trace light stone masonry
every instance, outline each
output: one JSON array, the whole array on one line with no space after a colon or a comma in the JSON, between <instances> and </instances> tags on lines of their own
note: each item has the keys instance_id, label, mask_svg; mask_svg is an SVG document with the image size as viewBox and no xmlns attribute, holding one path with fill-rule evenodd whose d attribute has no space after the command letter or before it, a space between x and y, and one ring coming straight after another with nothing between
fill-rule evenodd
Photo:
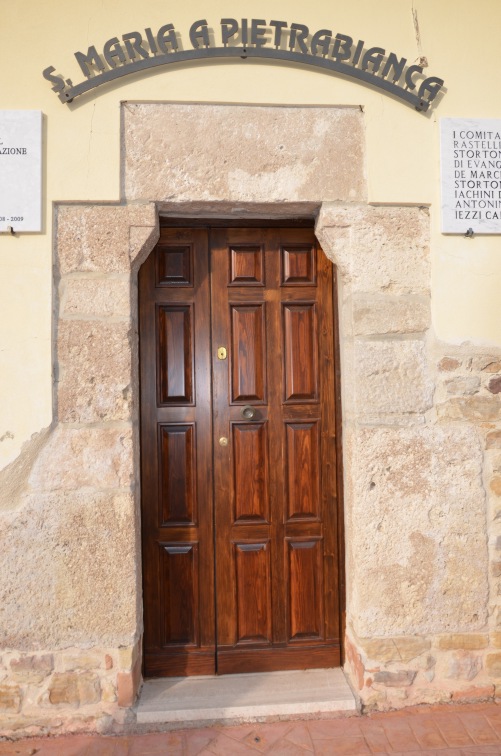
<instances>
[{"instance_id":1,"label":"light stone masonry","mask_svg":"<svg viewBox=\"0 0 501 756\"><path fill-rule=\"evenodd\" d=\"M338 270L339 290L347 604L346 669L364 707L385 709L417 703L483 699L501 693L501 484L501 350L437 343L431 330L430 212L424 207L368 206L366 200L363 116L358 108L286 108L125 103L123 107L125 143L123 159L124 204L62 205L57 208L56 246L55 399L54 424L27 444L18 460L0 473L0 734L120 730L140 687L142 618L139 531L137 272L158 239L158 207L175 217L316 217L316 236Z\"/></svg>"}]
</instances>

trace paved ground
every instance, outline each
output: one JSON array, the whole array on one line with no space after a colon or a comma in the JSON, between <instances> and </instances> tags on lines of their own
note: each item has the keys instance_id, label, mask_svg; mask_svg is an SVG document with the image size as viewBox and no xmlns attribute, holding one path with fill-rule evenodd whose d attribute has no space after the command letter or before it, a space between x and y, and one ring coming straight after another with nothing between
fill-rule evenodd
<instances>
[{"instance_id":1,"label":"paved ground","mask_svg":"<svg viewBox=\"0 0 501 756\"><path fill-rule=\"evenodd\" d=\"M297 721L184 730L167 733L116 737L73 736L41 739L30 739L14 742L0 742L0 756L167 756L233 756L264 753L285 756L329 755L402 754L409 756L425 753L440 756L479 756L483 754L501 754L501 704L477 704L475 705L429 706L382 714L344 719Z\"/></svg>"}]
</instances>

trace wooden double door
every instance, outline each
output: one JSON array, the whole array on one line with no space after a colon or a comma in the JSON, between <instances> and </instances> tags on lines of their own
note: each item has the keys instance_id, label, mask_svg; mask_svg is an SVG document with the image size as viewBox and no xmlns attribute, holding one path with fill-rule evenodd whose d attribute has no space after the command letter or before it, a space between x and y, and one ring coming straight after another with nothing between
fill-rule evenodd
<instances>
[{"instance_id":1,"label":"wooden double door","mask_svg":"<svg viewBox=\"0 0 501 756\"><path fill-rule=\"evenodd\" d=\"M146 677L208 674L339 666L340 660L341 600L340 511L338 507L333 286L333 269L316 242L311 228L162 228L159 242L141 269L139 279L140 327L143 581L144 589L144 657Z\"/></svg>"}]
</instances>

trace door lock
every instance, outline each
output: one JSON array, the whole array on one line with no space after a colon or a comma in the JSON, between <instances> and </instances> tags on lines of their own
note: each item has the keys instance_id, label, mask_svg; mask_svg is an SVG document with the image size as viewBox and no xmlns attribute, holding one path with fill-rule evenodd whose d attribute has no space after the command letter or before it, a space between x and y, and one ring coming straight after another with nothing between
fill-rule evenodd
<instances>
[{"instance_id":1,"label":"door lock","mask_svg":"<svg viewBox=\"0 0 501 756\"><path fill-rule=\"evenodd\" d=\"M241 416L246 419L250 419L249 420L254 418L256 414L256 410L253 406L249 405L245 405L241 410Z\"/></svg>"},{"instance_id":2,"label":"door lock","mask_svg":"<svg viewBox=\"0 0 501 756\"><path fill-rule=\"evenodd\" d=\"M228 445L228 438L223 436L219 438L219 444L223 447L227 447Z\"/></svg>"},{"instance_id":3,"label":"door lock","mask_svg":"<svg viewBox=\"0 0 501 756\"><path fill-rule=\"evenodd\" d=\"M217 351L217 356L219 360L225 360L227 357L227 351L225 347L219 347Z\"/></svg>"}]
</instances>

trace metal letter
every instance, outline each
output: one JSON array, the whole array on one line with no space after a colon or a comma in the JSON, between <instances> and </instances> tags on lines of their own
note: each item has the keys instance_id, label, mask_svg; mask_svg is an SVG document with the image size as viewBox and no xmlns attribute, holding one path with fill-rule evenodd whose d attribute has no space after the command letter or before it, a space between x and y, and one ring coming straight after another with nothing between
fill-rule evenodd
<instances>
[{"instance_id":1,"label":"metal letter","mask_svg":"<svg viewBox=\"0 0 501 756\"><path fill-rule=\"evenodd\" d=\"M166 24L160 28L157 34L157 42L160 49L162 53L167 54L169 51L166 45L170 44L173 51L176 51L178 48L178 44L176 35L173 24Z\"/></svg>"},{"instance_id":2,"label":"metal letter","mask_svg":"<svg viewBox=\"0 0 501 756\"><path fill-rule=\"evenodd\" d=\"M290 32L289 49L292 51L295 47L297 42L302 52L306 54L308 53L308 48L304 41L308 37L309 33L308 27L301 24L292 23L290 26Z\"/></svg>"},{"instance_id":3,"label":"metal letter","mask_svg":"<svg viewBox=\"0 0 501 756\"><path fill-rule=\"evenodd\" d=\"M394 53L390 53L381 74L382 78L386 78L392 68L393 68L393 82L396 83L400 78L402 74L407 61L405 58L398 59Z\"/></svg>"},{"instance_id":4,"label":"metal letter","mask_svg":"<svg viewBox=\"0 0 501 756\"><path fill-rule=\"evenodd\" d=\"M65 88L65 84L63 78L59 76L53 76L52 73L56 70L53 66L46 68L43 72L43 76L49 81L54 83L52 90L55 92L60 92Z\"/></svg>"},{"instance_id":5,"label":"metal letter","mask_svg":"<svg viewBox=\"0 0 501 756\"><path fill-rule=\"evenodd\" d=\"M142 37L137 31L122 35L123 42L124 41L128 57L133 61L138 57L145 59L149 57L149 53L146 49L142 47Z\"/></svg>"},{"instance_id":6,"label":"metal letter","mask_svg":"<svg viewBox=\"0 0 501 756\"><path fill-rule=\"evenodd\" d=\"M126 63L126 57L124 52L117 37L115 37L107 41L104 46L103 51L104 56L110 68L115 68L117 64L115 60L116 57L121 64Z\"/></svg>"},{"instance_id":7,"label":"metal letter","mask_svg":"<svg viewBox=\"0 0 501 756\"><path fill-rule=\"evenodd\" d=\"M269 26L275 28L274 43L275 47L280 47L282 33L282 29L287 28L287 22L282 21L271 20Z\"/></svg>"},{"instance_id":8,"label":"metal letter","mask_svg":"<svg viewBox=\"0 0 501 756\"><path fill-rule=\"evenodd\" d=\"M90 46L86 56L80 52L75 52L74 54L79 64L82 71L88 79L96 73L89 67L93 66L97 68L102 72L106 70L106 66L101 58L97 53L95 46Z\"/></svg>"},{"instance_id":9,"label":"metal letter","mask_svg":"<svg viewBox=\"0 0 501 756\"><path fill-rule=\"evenodd\" d=\"M238 23L235 19L227 18L221 19L222 39L223 45L226 46L229 39L237 33L238 29Z\"/></svg>"},{"instance_id":10,"label":"metal letter","mask_svg":"<svg viewBox=\"0 0 501 756\"><path fill-rule=\"evenodd\" d=\"M354 40L350 37L345 35L337 34L334 41L332 53L332 56L336 61L349 60L351 53L351 48Z\"/></svg>"},{"instance_id":11,"label":"metal letter","mask_svg":"<svg viewBox=\"0 0 501 756\"><path fill-rule=\"evenodd\" d=\"M192 25L189 32L190 41L194 49L198 49L199 47L198 39L201 39L205 47L209 47L210 43L207 24L207 20L203 19L195 22Z\"/></svg>"},{"instance_id":12,"label":"metal letter","mask_svg":"<svg viewBox=\"0 0 501 756\"><path fill-rule=\"evenodd\" d=\"M364 71L368 70L369 64L372 64L372 73L376 74L380 68L381 62L385 54L385 49L378 47L371 47L364 55L362 61L362 68Z\"/></svg>"},{"instance_id":13,"label":"metal letter","mask_svg":"<svg viewBox=\"0 0 501 756\"><path fill-rule=\"evenodd\" d=\"M433 100L439 92L444 83L444 80L438 77L429 77L423 81L418 91L418 96L420 99L424 99L424 93L429 91L429 95L427 98L428 103L432 102Z\"/></svg>"},{"instance_id":14,"label":"metal letter","mask_svg":"<svg viewBox=\"0 0 501 756\"><path fill-rule=\"evenodd\" d=\"M413 65L408 68L405 75L405 81L406 85L409 89L414 90L416 86L412 79L412 75L417 72L421 75L423 71L423 67L417 65Z\"/></svg>"},{"instance_id":15,"label":"metal letter","mask_svg":"<svg viewBox=\"0 0 501 756\"><path fill-rule=\"evenodd\" d=\"M329 53L329 48L332 36L332 30L323 29L316 32L313 37L311 43L311 51L312 55L317 55L317 46L321 46L321 54L325 56Z\"/></svg>"},{"instance_id":16,"label":"metal letter","mask_svg":"<svg viewBox=\"0 0 501 756\"><path fill-rule=\"evenodd\" d=\"M266 33L266 21L261 19L251 19L251 43L257 47L265 45L267 40L262 38Z\"/></svg>"}]
</instances>

